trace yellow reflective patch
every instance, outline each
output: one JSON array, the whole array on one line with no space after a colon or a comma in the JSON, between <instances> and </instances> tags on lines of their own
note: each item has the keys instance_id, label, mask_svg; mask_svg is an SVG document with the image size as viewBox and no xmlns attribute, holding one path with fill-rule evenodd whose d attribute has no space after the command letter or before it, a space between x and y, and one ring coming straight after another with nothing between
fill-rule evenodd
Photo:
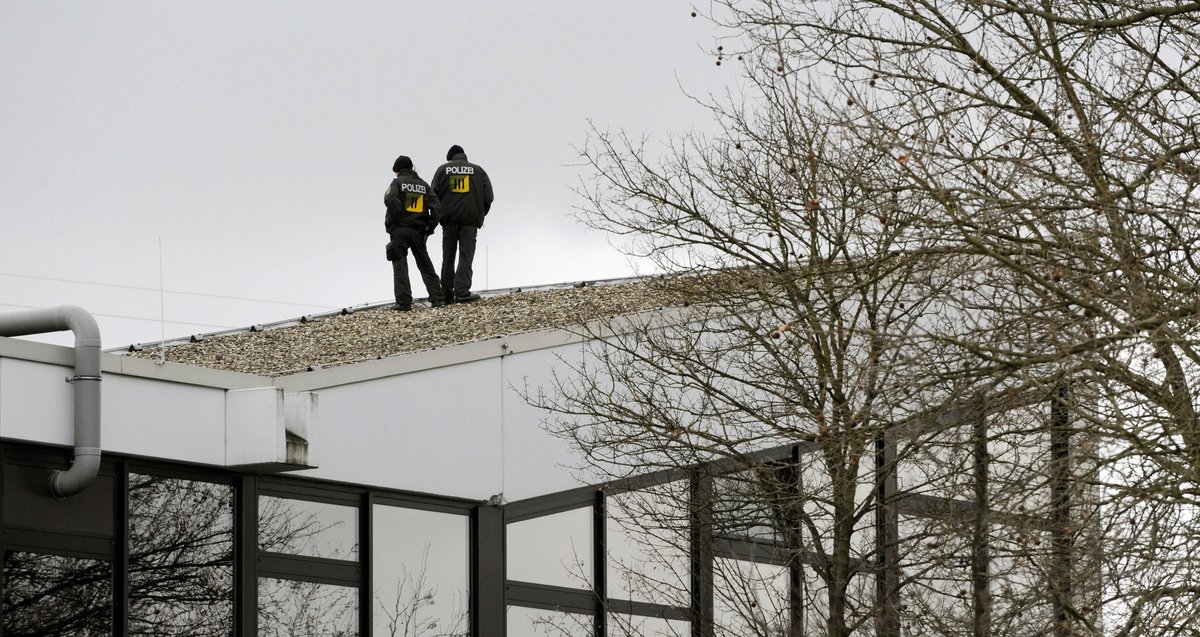
<instances>
[{"instance_id":1,"label":"yellow reflective patch","mask_svg":"<svg viewBox=\"0 0 1200 637\"><path fill-rule=\"evenodd\" d=\"M470 192L470 175L453 175L449 177L450 191L456 193L466 193Z\"/></svg>"},{"instance_id":2,"label":"yellow reflective patch","mask_svg":"<svg viewBox=\"0 0 1200 637\"><path fill-rule=\"evenodd\" d=\"M420 213L424 211L423 195L415 193L406 193L406 205L405 210L414 213Z\"/></svg>"}]
</instances>

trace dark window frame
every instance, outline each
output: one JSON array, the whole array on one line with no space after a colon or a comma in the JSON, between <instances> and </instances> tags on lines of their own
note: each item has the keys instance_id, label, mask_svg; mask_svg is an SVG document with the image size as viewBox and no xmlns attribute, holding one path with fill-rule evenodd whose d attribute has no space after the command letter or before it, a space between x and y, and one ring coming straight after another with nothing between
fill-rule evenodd
<instances>
[{"instance_id":1,"label":"dark window frame","mask_svg":"<svg viewBox=\"0 0 1200 637\"><path fill-rule=\"evenodd\" d=\"M0 506L0 549L111 562L113 572L113 635L127 634L128 606L129 474L220 484L233 489L233 521L234 635L250 637L258 633L258 578L269 578L354 587L359 594L358 634L369 635L371 630L371 586L372 504L465 516L468 524L469 602L469 623L472 636L482 635L479 612L490 605L478 600L479 564L484 560L494 573L497 559L502 573L504 557L478 551L481 536L479 519L497 516L481 515L481 509L504 511L480 501L386 488L371 487L309 477L243 473L224 467L149 459L115 453L104 453L99 473L114 480L112 534L58 532L6 524ZM258 550L258 499L267 496L354 507L358 514L358 562L268 552ZM70 467L71 449L0 439L0 466L15 465L47 471ZM502 582L490 586L499 591ZM493 616L497 604L490 604Z\"/></svg>"}]
</instances>

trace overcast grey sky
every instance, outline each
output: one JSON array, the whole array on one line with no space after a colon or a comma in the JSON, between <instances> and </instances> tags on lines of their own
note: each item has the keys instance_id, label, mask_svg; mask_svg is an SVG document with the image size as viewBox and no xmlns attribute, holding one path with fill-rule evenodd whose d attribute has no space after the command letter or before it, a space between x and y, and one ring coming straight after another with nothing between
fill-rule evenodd
<instances>
[{"instance_id":1,"label":"overcast grey sky","mask_svg":"<svg viewBox=\"0 0 1200 637\"><path fill-rule=\"evenodd\" d=\"M711 116L684 94L718 93L733 76L702 51L714 43L711 26L689 16L693 4L682 0L383 2L87 2L0 0L0 311L71 303L97 314L106 348L160 338L160 245L166 338L278 320L327 309L391 299L390 267L383 258L382 199L396 154L409 154L426 180L456 142L490 173L497 196L476 257L475 290L627 276L635 272L602 235L587 230L571 218L582 170L572 147L586 140L587 122L661 140L671 133L712 129ZM435 262L440 261L440 233L430 243ZM218 297L284 301L293 306ZM418 277L413 277L416 296L425 296Z\"/></svg>"}]
</instances>

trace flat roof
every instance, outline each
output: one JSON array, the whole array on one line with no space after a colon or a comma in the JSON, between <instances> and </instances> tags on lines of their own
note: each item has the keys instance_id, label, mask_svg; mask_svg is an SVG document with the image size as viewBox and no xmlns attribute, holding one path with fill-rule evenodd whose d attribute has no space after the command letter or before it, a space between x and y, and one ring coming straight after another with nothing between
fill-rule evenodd
<instances>
[{"instance_id":1,"label":"flat roof","mask_svg":"<svg viewBox=\"0 0 1200 637\"><path fill-rule=\"evenodd\" d=\"M435 309L416 304L411 312L396 312L389 303L300 318L238 331L205 334L159 344L146 345L128 356L169 362L270 377L286 376L313 369L339 366L516 334L579 326L592 321L679 305L666 299L665 286L655 284L659 278L588 282L527 289L519 288L481 293L483 298L475 303L455 304Z\"/></svg>"}]
</instances>

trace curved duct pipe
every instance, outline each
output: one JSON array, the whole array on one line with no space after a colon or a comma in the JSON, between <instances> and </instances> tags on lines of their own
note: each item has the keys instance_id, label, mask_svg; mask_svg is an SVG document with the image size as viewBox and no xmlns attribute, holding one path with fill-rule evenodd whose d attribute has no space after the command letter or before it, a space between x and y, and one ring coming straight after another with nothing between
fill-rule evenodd
<instances>
[{"instance_id":1,"label":"curved duct pipe","mask_svg":"<svg viewBox=\"0 0 1200 637\"><path fill-rule=\"evenodd\" d=\"M53 471L50 477L50 491L57 500L80 493L89 486L97 474L101 455L100 432L100 356L101 340L98 326L93 316L81 307L66 305L51 308L20 311L0 314L0 336L18 336L70 330L75 334L75 375L67 380L74 384L74 459L71 467L65 471Z\"/></svg>"}]
</instances>

